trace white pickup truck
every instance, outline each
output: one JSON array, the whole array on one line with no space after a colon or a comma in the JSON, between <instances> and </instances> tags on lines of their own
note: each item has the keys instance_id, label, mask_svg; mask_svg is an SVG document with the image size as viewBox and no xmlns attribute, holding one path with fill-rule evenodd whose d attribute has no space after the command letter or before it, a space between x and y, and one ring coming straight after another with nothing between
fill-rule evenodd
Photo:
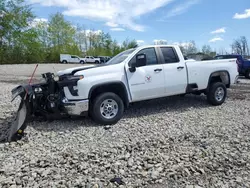
<instances>
[{"instance_id":1,"label":"white pickup truck","mask_svg":"<svg viewBox=\"0 0 250 188\"><path fill-rule=\"evenodd\" d=\"M64 64L69 63L78 63L82 64L87 63L94 63L99 64L100 62L100 58L95 58L92 56L87 56L84 58L82 58L76 55L64 54L60 54L60 62Z\"/></svg>"},{"instance_id":2,"label":"white pickup truck","mask_svg":"<svg viewBox=\"0 0 250 188\"><path fill-rule=\"evenodd\" d=\"M96 58L92 56L86 56L85 58L85 62L88 63L94 63L99 64L100 62L100 58Z\"/></svg>"},{"instance_id":3,"label":"white pickup truck","mask_svg":"<svg viewBox=\"0 0 250 188\"><path fill-rule=\"evenodd\" d=\"M238 76L236 59L186 62L178 46L174 45L154 45L150 46L144 46L122 52L103 65L73 68L64 70L57 73L59 77L76 76L82 76L85 78L78 80L73 89L78 91L75 97L67 86L63 88L67 100L74 101L76 106L86 104L82 111L90 111L91 116L98 122L104 124L117 122L123 116L124 107L128 107L129 103L145 100L182 94L191 93L205 93L209 102L214 105L219 105L223 103L227 94L227 88L232 84L236 83ZM77 114L81 114L80 110Z\"/></svg>"},{"instance_id":4,"label":"white pickup truck","mask_svg":"<svg viewBox=\"0 0 250 188\"><path fill-rule=\"evenodd\" d=\"M87 113L97 122L101 124L114 124L122 118L125 108L129 107L129 104L134 102L176 95L184 95L188 93L199 94L205 94L209 103L213 105L220 105L225 101L227 94L227 88L236 83L238 78L237 64L236 59L232 59L201 61L185 61L179 47L175 45L149 45L127 50L117 55L106 63L99 65L86 66L71 68L57 72L58 80L54 78L52 73L45 73L43 76L47 82L31 85L18 86L12 90L13 99L20 94L24 101L19 109L27 109L24 111L30 115L39 114L45 116L58 114L66 114L72 116L81 116ZM15 130L23 130L25 121L19 120L19 124Z\"/></svg>"}]
</instances>

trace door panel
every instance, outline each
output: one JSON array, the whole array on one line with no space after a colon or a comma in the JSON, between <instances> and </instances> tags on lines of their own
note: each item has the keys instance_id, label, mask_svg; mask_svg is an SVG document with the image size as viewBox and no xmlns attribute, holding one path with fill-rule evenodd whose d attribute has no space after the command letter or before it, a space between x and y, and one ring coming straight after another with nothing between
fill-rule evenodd
<instances>
[{"instance_id":1,"label":"door panel","mask_svg":"<svg viewBox=\"0 0 250 188\"><path fill-rule=\"evenodd\" d=\"M178 63L174 64L164 64L165 82L165 92L167 96L178 94L182 94L186 92L187 83L187 79L186 66L184 66Z\"/></svg>"},{"instance_id":2,"label":"door panel","mask_svg":"<svg viewBox=\"0 0 250 188\"><path fill-rule=\"evenodd\" d=\"M77 63L78 62L78 58L75 56L71 56L71 62L73 63Z\"/></svg>"},{"instance_id":3,"label":"door panel","mask_svg":"<svg viewBox=\"0 0 250 188\"><path fill-rule=\"evenodd\" d=\"M158 64L158 59L156 55L155 48L146 48L148 49L144 49L137 53L142 53L146 54L147 60L147 66L137 67L135 72L130 72L129 70L129 66L126 66L126 69L130 91L132 96L132 101L137 101L149 99L156 98L163 96L165 93L165 86L164 81L165 83L164 74L164 68L162 64ZM135 61L135 56L131 59L130 64L132 62L131 61Z\"/></svg>"},{"instance_id":4,"label":"door panel","mask_svg":"<svg viewBox=\"0 0 250 188\"><path fill-rule=\"evenodd\" d=\"M185 62L180 60L178 57L177 53L175 51L172 47L160 47L159 50L161 51L163 58L163 62L164 62L163 66L165 78L165 92L167 96L178 94L181 94L186 92L187 82L187 72Z\"/></svg>"},{"instance_id":5,"label":"door panel","mask_svg":"<svg viewBox=\"0 0 250 188\"><path fill-rule=\"evenodd\" d=\"M127 71L128 81L132 97L132 100L135 101L150 99L159 97L164 95L165 89L164 80L164 76L163 65L150 65L152 66L148 66L140 67L136 68L136 71L131 73L127 68ZM158 69L163 71L154 71Z\"/></svg>"}]
</instances>

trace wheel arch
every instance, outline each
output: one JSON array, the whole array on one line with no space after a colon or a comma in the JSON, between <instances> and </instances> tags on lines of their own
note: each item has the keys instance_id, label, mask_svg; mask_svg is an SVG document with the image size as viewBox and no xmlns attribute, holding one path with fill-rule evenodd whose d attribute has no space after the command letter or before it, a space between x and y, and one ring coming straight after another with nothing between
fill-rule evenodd
<instances>
[{"instance_id":1,"label":"wheel arch","mask_svg":"<svg viewBox=\"0 0 250 188\"><path fill-rule=\"evenodd\" d=\"M102 93L107 92L112 92L118 95L123 100L125 107L127 107L129 106L129 102L128 93L126 87L124 83L120 81L116 81L112 82L107 82L99 84L92 86L89 92L88 98L89 98L91 103L92 103L91 101L97 96Z\"/></svg>"},{"instance_id":2,"label":"wheel arch","mask_svg":"<svg viewBox=\"0 0 250 188\"><path fill-rule=\"evenodd\" d=\"M230 80L230 75L228 71L226 70L220 70L222 71L217 71L213 72L210 74L207 86L207 90L209 90L209 87L211 83L217 82L221 82L225 84L227 88L229 88L231 84L230 82L231 78Z\"/></svg>"}]
</instances>

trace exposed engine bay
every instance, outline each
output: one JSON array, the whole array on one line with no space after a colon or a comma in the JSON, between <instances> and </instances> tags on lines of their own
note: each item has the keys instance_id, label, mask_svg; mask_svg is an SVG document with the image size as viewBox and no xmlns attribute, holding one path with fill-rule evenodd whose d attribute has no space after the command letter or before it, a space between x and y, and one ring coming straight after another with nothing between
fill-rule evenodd
<instances>
[{"instance_id":1,"label":"exposed engine bay","mask_svg":"<svg viewBox=\"0 0 250 188\"><path fill-rule=\"evenodd\" d=\"M67 88L70 92L72 96L77 96L77 88L76 90L77 82L81 79L83 79L83 76L75 76L72 74L63 75L59 76L57 81L53 73L47 72L49 73L42 74L42 76L45 81L41 83L37 84L33 84L21 85L17 87L12 90L12 101L19 96L22 98L19 107L15 120L12 125L11 130L8 137L8 141L19 140L23 135L23 133L27 126L27 122L29 121L31 117L42 117L46 120L56 119L67 116L76 115L84 115L83 113L88 107L88 102L79 100L73 101L68 100L65 96L64 88Z\"/></svg>"}]
</instances>

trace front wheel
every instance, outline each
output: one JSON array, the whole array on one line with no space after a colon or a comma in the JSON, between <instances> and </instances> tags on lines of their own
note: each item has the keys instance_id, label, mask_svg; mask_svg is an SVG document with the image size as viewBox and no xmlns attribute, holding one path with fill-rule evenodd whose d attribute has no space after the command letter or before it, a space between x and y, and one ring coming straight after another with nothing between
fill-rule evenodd
<instances>
[{"instance_id":1,"label":"front wheel","mask_svg":"<svg viewBox=\"0 0 250 188\"><path fill-rule=\"evenodd\" d=\"M95 61L96 64L99 64L99 61Z\"/></svg>"},{"instance_id":2,"label":"front wheel","mask_svg":"<svg viewBox=\"0 0 250 188\"><path fill-rule=\"evenodd\" d=\"M222 82L218 82L216 83L212 83L210 86L209 91L207 95L207 99L209 103L215 106L217 106L223 104L226 98L227 94L227 90L225 84L221 83Z\"/></svg>"},{"instance_id":3,"label":"front wheel","mask_svg":"<svg viewBox=\"0 0 250 188\"><path fill-rule=\"evenodd\" d=\"M91 116L94 121L101 124L106 125L110 125L115 124L122 118L124 111L124 104L122 100L119 96L114 93L110 92L106 92L101 94L94 99L91 109Z\"/></svg>"}]
</instances>

